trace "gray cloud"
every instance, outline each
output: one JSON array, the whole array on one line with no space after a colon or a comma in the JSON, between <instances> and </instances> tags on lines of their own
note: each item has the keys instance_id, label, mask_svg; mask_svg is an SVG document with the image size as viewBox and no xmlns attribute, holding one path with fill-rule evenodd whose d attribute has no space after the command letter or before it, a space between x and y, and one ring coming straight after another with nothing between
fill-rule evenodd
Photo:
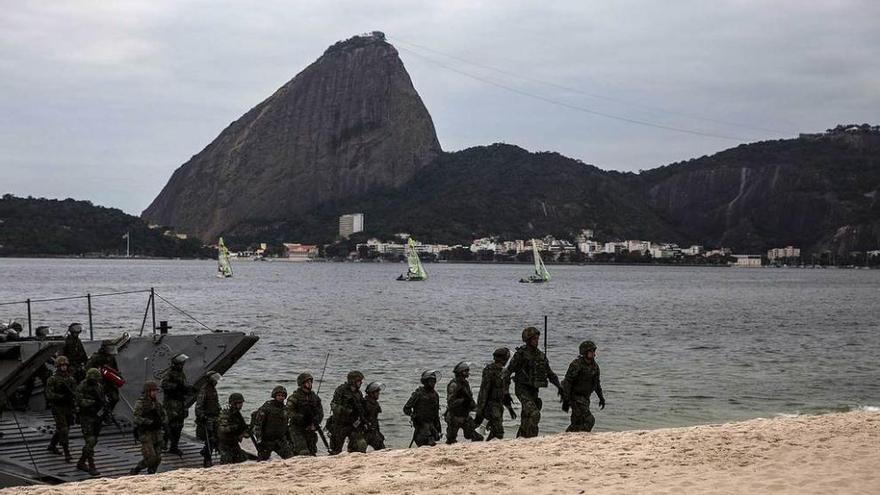
<instances>
[{"instance_id":1,"label":"gray cloud","mask_svg":"<svg viewBox=\"0 0 880 495\"><path fill-rule=\"evenodd\" d=\"M210 142L221 130L316 59L329 44L357 33L380 28L392 38L435 122L443 148L449 150L501 141L536 150L554 150L610 170L645 169L734 147L739 141L702 137L611 120L523 96L440 67L438 63L514 89L569 105L632 119L753 141L791 136L845 122L875 122L880 108L880 30L876 29L880 4L870 1L808 2L779 1L683 2L441 2L425 6L406 1L376 0L369 2L96 2L10 2L0 13L0 187L0 192L53 197L77 197L138 214L162 188L174 169Z\"/></svg>"}]
</instances>

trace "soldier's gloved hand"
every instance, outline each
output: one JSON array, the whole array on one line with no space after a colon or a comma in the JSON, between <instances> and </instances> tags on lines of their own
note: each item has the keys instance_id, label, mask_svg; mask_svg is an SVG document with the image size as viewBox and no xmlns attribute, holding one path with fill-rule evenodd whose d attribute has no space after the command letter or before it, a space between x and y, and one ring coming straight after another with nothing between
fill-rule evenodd
<instances>
[{"instance_id":1,"label":"soldier's gloved hand","mask_svg":"<svg viewBox=\"0 0 880 495\"><path fill-rule=\"evenodd\" d=\"M562 411L565 412L569 412L570 408L570 404L569 401L565 400L563 400L562 403Z\"/></svg>"},{"instance_id":2,"label":"soldier's gloved hand","mask_svg":"<svg viewBox=\"0 0 880 495\"><path fill-rule=\"evenodd\" d=\"M479 415L476 415L474 420L475 424L475 427L477 427L481 425L484 419L482 415L481 414L477 414Z\"/></svg>"},{"instance_id":3,"label":"soldier's gloved hand","mask_svg":"<svg viewBox=\"0 0 880 495\"><path fill-rule=\"evenodd\" d=\"M599 406L600 410L604 410L606 403L604 397L600 397Z\"/></svg>"}]
</instances>

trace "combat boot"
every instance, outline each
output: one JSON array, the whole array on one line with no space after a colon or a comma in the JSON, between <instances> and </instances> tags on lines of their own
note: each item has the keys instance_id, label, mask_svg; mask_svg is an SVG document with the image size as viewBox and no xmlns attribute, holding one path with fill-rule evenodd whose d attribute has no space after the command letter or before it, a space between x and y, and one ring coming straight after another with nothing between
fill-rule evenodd
<instances>
[{"instance_id":1,"label":"combat boot","mask_svg":"<svg viewBox=\"0 0 880 495\"><path fill-rule=\"evenodd\" d=\"M94 457L90 457L87 459L88 463L88 473L92 476L100 476L100 472L97 471L95 466Z\"/></svg>"},{"instance_id":2,"label":"combat boot","mask_svg":"<svg viewBox=\"0 0 880 495\"><path fill-rule=\"evenodd\" d=\"M78 461L76 465L76 468L81 471L87 472L90 470L89 469L86 463L86 455L82 454Z\"/></svg>"},{"instance_id":3,"label":"combat boot","mask_svg":"<svg viewBox=\"0 0 880 495\"><path fill-rule=\"evenodd\" d=\"M57 455L59 455L62 453L58 450L57 445L59 440L58 438L59 436L57 432L56 432L51 438L49 446L47 447L47 451Z\"/></svg>"},{"instance_id":4,"label":"combat boot","mask_svg":"<svg viewBox=\"0 0 880 495\"><path fill-rule=\"evenodd\" d=\"M64 458L66 463L70 463L72 459L71 454L70 456L69 446L67 445L62 445Z\"/></svg>"}]
</instances>

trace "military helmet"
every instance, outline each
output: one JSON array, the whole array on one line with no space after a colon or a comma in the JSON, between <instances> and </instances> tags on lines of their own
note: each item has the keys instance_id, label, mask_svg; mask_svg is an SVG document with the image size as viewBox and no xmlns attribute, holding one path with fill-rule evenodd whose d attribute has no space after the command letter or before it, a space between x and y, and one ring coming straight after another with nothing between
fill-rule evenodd
<instances>
[{"instance_id":1,"label":"military helmet","mask_svg":"<svg viewBox=\"0 0 880 495\"><path fill-rule=\"evenodd\" d=\"M35 329L36 336L39 338L43 338L47 337L51 334L51 330L49 326L40 326Z\"/></svg>"},{"instance_id":2,"label":"military helmet","mask_svg":"<svg viewBox=\"0 0 880 495\"><path fill-rule=\"evenodd\" d=\"M220 380L222 375L219 372L215 371L209 371L206 376L210 382L211 381L215 386Z\"/></svg>"},{"instance_id":3,"label":"military helmet","mask_svg":"<svg viewBox=\"0 0 880 495\"><path fill-rule=\"evenodd\" d=\"M74 335L79 335L82 331L82 325L79 323L71 323L68 328L68 332Z\"/></svg>"},{"instance_id":4,"label":"military helmet","mask_svg":"<svg viewBox=\"0 0 880 495\"><path fill-rule=\"evenodd\" d=\"M364 379L364 375L359 371L355 370L348 372L347 379L348 383L353 384L357 381L359 380L363 380Z\"/></svg>"},{"instance_id":5,"label":"military helmet","mask_svg":"<svg viewBox=\"0 0 880 495\"><path fill-rule=\"evenodd\" d=\"M459 374L470 370L471 363L466 361L461 361L454 367L453 371L455 374Z\"/></svg>"},{"instance_id":6,"label":"military helmet","mask_svg":"<svg viewBox=\"0 0 880 495\"><path fill-rule=\"evenodd\" d=\"M158 386L156 382L152 381L146 381L144 384L143 389L143 393L145 394L150 391L153 390L158 390Z\"/></svg>"},{"instance_id":7,"label":"military helmet","mask_svg":"<svg viewBox=\"0 0 880 495\"><path fill-rule=\"evenodd\" d=\"M597 348L596 344L592 341L588 340L582 342L579 346L579 355L585 355L589 351L595 351Z\"/></svg>"},{"instance_id":8,"label":"military helmet","mask_svg":"<svg viewBox=\"0 0 880 495\"><path fill-rule=\"evenodd\" d=\"M535 337L540 336L540 331L536 328L531 326L525 328L522 332L522 338L523 342L527 342L531 339Z\"/></svg>"},{"instance_id":9,"label":"military helmet","mask_svg":"<svg viewBox=\"0 0 880 495\"><path fill-rule=\"evenodd\" d=\"M66 356L62 355L58 356L55 360L55 366L57 367L61 365L64 365L69 366L69 360Z\"/></svg>"},{"instance_id":10,"label":"military helmet","mask_svg":"<svg viewBox=\"0 0 880 495\"><path fill-rule=\"evenodd\" d=\"M228 404L232 404L236 402L244 402L244 398L242 394L240 393L233 393L229 395L228 400Z\"/></svg>"},{"instance_id":11,"label":"military helmet","mask_svg":"<svg viewBox=\"0 0 880 495\"><path fill-rule=\"evenodd\" d=\"M493 356L496 360L501 359L505 361L510 358L510 350L505 347L500 347L493 352Z\"/></svg>"},{"instance_id":12,"label":"military helmet","mask_svg":"<svg viewBox=\"0 0 880 495\"><path fill-rule=\"evenodd\" d=\"M105 353L111 355L117 355L118 351L117 346L112 342L106 341L102 343L100 350Z\"/></svg>"},{"instance_id":13,"label":"military helmet","mask_svg":"<svg viewBox=\"0 0 880 495\"><path fill-rule=\"evenodd\" d=\"M271 396L273 398L280 393L281 394L282 394L286 397L288 394L287 389L283 386L279 385L279 386L274 387L272 391Z\"/></svg>"},{"instance_id":14,"label":"military helmet","mask_svg":"<svg viewBox=\"0 0 880 495\"><path fill-rule=\"evenodd\" d=\"M23 331L23 327L21 323L15 320L12 320L8 325L8 329L14 330L15 332L20 333Z\"/></svg>"},{"instance_id":15,"label":"military helmet","mask_svg":"<svg viewBox=\"0 0 880 495\"><path fill-rule=\"evenodd\" d=\"M421 378L421 382L424 383L429 379L433 379L437 382L439 380L441 375L439 371L435 370L427 370L422 373Z\"/></svg>"},{"instance_id":16,"label":"military helmet","mask_svg":"<svg viewBox=\"0 0 880 495\"><path fill-rule=\"evenodd\" d=\"M300 374L297 378L297 384L300 388L301 387L309 380L314 381L313 375L307 372L305 372Z\"/></svg>"},{"instance_id":17,"label":"military helmet","mask_svg":"<svg viewBox=\"0 0 880 495\"><path fill-rule=\"evenodd\" d=\"M366 388L366 392L369 394L377 391L381 391L385 389L385 384L384 384L380 382L374 382L376 381L369 383Z\"/></svg>"},{"instance_id":18,"label":"military helmet","mask_svg":"<svg viewBox=\"0 0 880 495\"><path fill-rule=\"evenodd\" d=\"M183 353L179 353L172 357L171 362L174 364L179 365L183 365L189 358L190 357Z\"/></svg>"},{"instance_id":19,"label":"military helmet","mask_svg":"<svg viewBox=\"0 0 880 495\"><path fill-rule=\"evenodd\" d=\"M100 371L96 368L89 368L86 373L86 378L89 380L101 380L102 377Z\"/></svg>"}]
</instances>

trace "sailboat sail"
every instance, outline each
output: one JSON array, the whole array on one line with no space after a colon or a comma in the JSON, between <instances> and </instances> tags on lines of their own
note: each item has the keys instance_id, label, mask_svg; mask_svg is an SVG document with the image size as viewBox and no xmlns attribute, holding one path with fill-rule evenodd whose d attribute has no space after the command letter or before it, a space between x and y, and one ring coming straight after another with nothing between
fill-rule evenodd
<instances>
[{"instance_id":1,"label":"sailboat sail","mask_svg":"<svg viewBox=\"0 0 880 495\"><path fill-rule=\"evenodd\" d=\"M419 279L423 280L427 278L427 274L422 265L419 257L415 250L415 245L413 239L409 238L407 246L407 252L408 272L407 274L410 279Z\"/></svg>"},{"instance_id":2,"label":"sailboat sail","mask_svg":"<svg viewBox=\"0 0 880 495\"><path fill-rule=\"evenodd\" d=\"M533 245L533 249L535 268L535 276L541 279L546 282L551 279L550 275L546 268L540 255L540 253L537 247L537 243L533 240L532 247Z\"/></svg>"},{"instance_id":3,"label":"sailboat sail","mask_svg":"<svg viewBox=\"0 0 880 495\"><path fill-rule=\"evenodd\" d=\"M224 243L224 242L221 236L218 243L218 277L232 277L233 273L229 259L229 252Z\"/></svg>"}]
</instances>

